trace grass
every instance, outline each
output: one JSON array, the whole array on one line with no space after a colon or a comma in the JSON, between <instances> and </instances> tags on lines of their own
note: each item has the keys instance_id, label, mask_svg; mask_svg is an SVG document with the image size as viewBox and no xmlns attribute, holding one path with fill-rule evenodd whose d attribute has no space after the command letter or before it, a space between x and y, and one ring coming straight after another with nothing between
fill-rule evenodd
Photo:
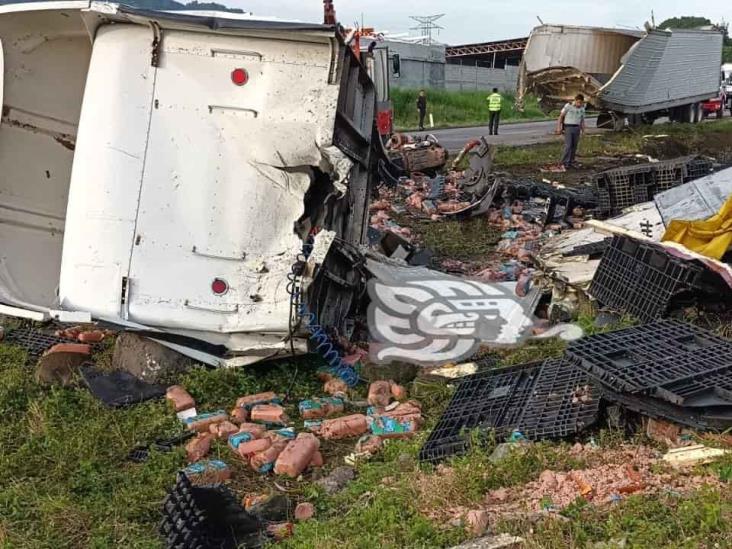
<instances>
[{"instance_id":1,"label":"grass","mask_svg":"<svg viewBox=\"0 0 732 549\"><path fill-rule=\"evenodd\" d=\"M0 349L0 463L4 469L0 481L0 546L24 548L137 547L160 547L157 531L161 501L166 491L174 482L176 471L186 464L183 449L168 454L154 453L146 464L132 464L125 459L129 450L138 444L177 433L182 429L164 401L147 402L122 410L104 408L85 388L41 388L33 381L33 367L27 365L24 351L4 345ZM236 397L261 390L288 387L292 374L291 365L285 364L264 369L230 370L194 369L180 380L198 401L200 411L228 408ZM302 372L293 390L302 398L315 392L314 366L306 362L299 368ZM220 445L215 451L227 462L232 462L230 451Z\"/></svg>"},{"instance_id":2,"label":"grass","mask_svg":"<svg viewBox=\"0 0 732 549\"><path fill-rule=\"evenodd\" d=\"M636 129L585 136L580 142L578 153L579 161L590 169L599 163L604 158L641 153L660 159L666 159L689 154L707 154L716 156L725 161L732 161L732 120L727 119L720 121L713 121L695 125L687 124L666 124L640 127ZM499 146L496 155L494 164L496 169L513 170L528 167L535 171L540 166L558 162L563 148L562 138L558 138L553 142L521 147ZM550 174L549 177L561 179L561 174ZM648 136L667 136L655 138Z\"/></svg>"},{"instance_id":3,"label":"grass","mask_svg":"<svg viewBox=\"0 0 732 549\"><path fill-rule=\"evenodd\" d=\"M452 91L431 89L426 91L428 100L428 111L427 123L429 123L429 113L433 115L436 128L440 128L482 125L487 125L489 116L487 97L491 91ZM397 131L416 129L418 125L418 115L416 107L416 100L420 90L395 88L391 90L391 98L393 103L395 119L394 124ZM535 98L531 96L527 98L524 112L519 112L515 107L515 99L513 95L503 93L504 100L501 118L501 122L540 120L546 119L547 115L541 111Z\"/></svg>"},{"instance_id":4,"label":"grass","mask_svg":"<svg viewBox=\"0 0 732 549\"><path fill-rule=\"evenodd\" d=\"M495 246L501 238L501 233L496 231L484 218L477 218L466 221L457 221L427 222L421 223L417 231L423 237L425 246L434 251L438 257L462 260L482 259L493 250Z\"/></svg>"},{"instance_id":5,"label":"grass","mask_svg":"<svg viewBox=\"0 0 732 549\"><path fill-rule=\"evenodd\" d=\"M181 428L163 401L153 401L118 411L105 408L83 388L46 388L36 385L24 351L0 344L0 528L0 548L161 548L157 532L160 503L185 460L183 449L167 454L154 453L145 464L131 464L125 458L134 445L177 433ZM380 456L358 466L359 478L341 493L330 497L308 482L291 486L293 498L313 501L319 509L315 520L297 526L295 536L281 545L293 548L433 548L453 546L469 537L461 526L448 518L448 507L477 508L487 490L518 485L536 479L544 469L566 470L583 467L583 463L569 453L567 444L533 444L526 453L515 453L496 465L489 462L486 451L477 450L452 462L453 474L445 475L416 461L418 450L450 398L451 390L445 385L421 381L410 386L411 395L424 404L428 423L414 441L391 442ZM704 489L683 497L670 493L654 497L632 496L611 507L600 508L579 502L564 512L564 519L543 518L534 523L506 519L497 529L525 537L528 548L601 547L700 547L732 547L732 490ZM292 387L292 401L321 393L313 373L319 361L306 359L238 370L195 369L176 380L189 389L203 411L228 408L236 397L249 393L290 387L295 363L301 372ZM661 126L583 140L582 155L632 154L648 144L643 135L665 133L695 152L728 146L732 120L693 126ZM445 223L427 237L441 254L472 257L474 248L461 249L461 241L477 240L480 254L489 252L495 237L476 221L460 226ZM219 443L212 455L228 462L234 471L233 489L240 494L273 490L273 479L253 475ZM514 364L559 355L565 346L559 341L530 342L520 348L501 351L502 365ZM498 165L536 169L536 162L555 151L550 145L498 150ZM701 469L716 474L726 483L732 482L732 456ZM354 441L347 441L337 448L328 447L329 467L341 465L343 454L350 452ZM619 434L602 432L594 436L600 445L617 443ZM589 315L578 320L587 333L597 332ZM110 352L106 349L100 362L108 362Z\"/></svg>"},{"instance_id":6,"label":"grass","mask_svg":"<svg viewBox=\"0 0 732 549\"><path fill-rule=\"evenodd\" d=\"M0 459L4 473L0 479L0 546L16 548L161 547L157 532L160 502L185 460L182 449L169 454L154 453L145 464L130 464L125 458L131 446L181 430L172 413L161 400L121 410L106 409L83 388L40 388L35 382L24 352L3 344L0 348ZM288 483L292 498L312 501L317 507L317 519L297 525L295 536L280 545L290 548L448 548L470 537L459 522L460 510L479 508L487 491L534 481L544 469L564 471L586 467L582 459L569 453L570 444L543 443L530 445L525 452L517 452L495 465L487 459L493 444L452 461L449 474L417 462L418 451L449 400L452 391L443 384L421 381L411 385L409 393L423 403L428 425L413 441L391 441L380 456L358 465L358 478L341 493L329 497L311 483ZM500 523L500 530L526 537L528 547L580 547L624 538L629 547L694 547L705 540L722 543L732 538L732 491L703 490L683 499L670 494L660 498L632 497L609 509L577 504L564 513L571 521L546 519L530 525L520 521ZM292 383L293 362L284 362L264 367L235 370L193 369L179 380L195 397L202 411L229 407L234 398L243 394L287 387ZM274 490L272 478L253 476L221 445L217 445L212 455L228 462L234 471L232 487L239 495ZM504 365L540 359L562 352L561 342L540 342L502 353ZM292 388L292 402L321 391L314 374L319 361L304 359L298 362L300 372ZM716 472L725 482L732 478L732 456L702 469ZM595 437L600 444L617 444L617 434L602 432ZM329 468L343 464L329 448ZM589 317L579 320L590 334L596 331ZM352 440L343 444L350 453Z\"/></svg>"}]
</instances>

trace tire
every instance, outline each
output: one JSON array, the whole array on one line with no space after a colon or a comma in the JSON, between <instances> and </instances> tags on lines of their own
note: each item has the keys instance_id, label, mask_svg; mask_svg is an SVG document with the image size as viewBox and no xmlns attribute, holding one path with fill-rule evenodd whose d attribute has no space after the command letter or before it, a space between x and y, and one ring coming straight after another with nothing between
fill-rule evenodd
<instances>
[{"instance_id":1,"label":"tire","mask_svg":"<svg viewBox=\"0 0 732 549\"><path fill-rule=\"evenodd\" d=\"M702 111L700 103L695 103L691 105L691 123L694 124L698 123L702 121Z\"/></svg>"},{"instance_id":2,"label":"tire","mask_svg":"<svg viewBox=\"0 0 732 549\"><path fill-rule=\"evenodd\" d=\"M622 116L623 115L618 115L613 118L613 130L616 131L622 131L625 127L625 125L626 117Z\"/></svg>"},{"instance_id":3,"label":"tire","mask_svg":"<svg viewBox=\"0 0 732 549\"><path fill-rule=\"evenodd\" d=\"M634 128L640 127L643 123L642 115L641 114L633 113L634 114L629 114L627 117L629 127Z\"/></svg>"},{"instance_id":4,"label":"tire","mask_svg":"<svg viewBox=\"0 0 732 549\"><path fill-rule=\"evenodd\" d=\"M608 112L601 112L598 116L596 123L596 127L603 129L614 129L614 119L612 114Z\"/></svg>"},{"instance_id":5,"label":"tire","mask_svg":"<svg viewBox=\"0 0 732 549\"><path fill-rule=\"evenodd\" d=\"M694 117L695 113L695 108L694 104L689 104L678 107L678 122L683 123L694 123L695 121Z\"/></svg>"}]
</instances>

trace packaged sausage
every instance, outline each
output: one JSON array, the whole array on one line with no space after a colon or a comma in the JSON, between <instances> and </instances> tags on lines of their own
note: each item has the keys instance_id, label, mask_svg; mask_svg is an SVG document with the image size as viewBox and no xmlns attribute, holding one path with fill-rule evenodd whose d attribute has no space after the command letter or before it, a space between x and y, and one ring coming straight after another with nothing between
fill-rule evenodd
<instances>
[{"instance_id":1,"label":"packaged sausage","mask_svg":"<svg viewBox=\"0 0 732 549\"><path fill-rule=\"evenodd\" d=\"M377 407L386 407L390 403L392 395L390 383L387 381L376 381L370 385L367 399L370 405Z\"/></svg>"},{"instance_id":2,"label":"packaged sausage","mask_svg":"<svg viewBox=\"0 0 732 549\"><path fill-rule=\"evenodd\" d=\"M299 404L299 410L302 418L306 420L311 420L320 419L343 412L344 410L344 402L341 398L327 397L325 398L317 398L301 401Z\"/></svg>"},{"instance_id":3,"label":"packaged sausage","mask_svg":"<svg viewBox=\"0 0 732 549\"><path fill-rule=\"evenodd\" d=\"M193 398L182 386L175 385L168 388L166 392L166 399L172 402L175 412L180 412L195 407L195 402Z\"/></svg>"},{"instance_id":4,"label":"packaged sausage","mask_svg":"<svg viewBox=\"0 0 732 549\"><path fill-rule=\"evenodd\" d=\"M186 419L185 418L184 423L189 430L193 430L199 432L208 432L212 424L223 422L228 420L227 414L223 411L216 411L218 412L200 414Z\"/></svg>"},{"instance_id":5,"label":"packaged sausage","mask_svg":"<svg viewBox=\"0 0 732 549\"><path fill-rule=\"evenodd\" d=\"M266 392L254 395L250 395L238 398L235 405L235 408L243 408L250 411L254 406L264 404L281 404L283 399L273 392Z\"/></svg>"},{"instance_id":6,"label":"packaged sausage","mask_svg":"<svg viewBox=\"0 0 732 549\"><path fill-rule=\"evenodd\" d=\"M211 433L204 433L199 435L187 443L185 447L188 461L192 463L200 460L209 453L214 437Z\"/></svg>"},{"instance_id":7,"label":"packaged sausage","mask_svg":"<svg viewBox=\"0 0 732 549\"><path fill-rule=\"evenodd\" d=\"M310 433L302 433L293 441L289 442L287 446L280 455L277 460L274 467L274 472L279 475L285 475L291 478L296 478L308 467L319 448L320 442L317 437Z\"/></svg>"},{"instance_id":8,"label":"packaged sausage","mask_svg":"<svg viewBox=\"0 0 732 549\"><path fill-rule=\"evenodd\" d=\"M323 438L330 440L337 440L341 439L359 437L367 432L369 427L368 420L365 415L358 414L340 418L336 418L323 421L320 429L320 433Z\"/></svg>"},{"instance_id":9,"label":"packaged sausage","mask_svg":"<svg viewBox=\"0 0 732 549\"><path fill-rule=\"evenodd\" d=\"M248 460L254 455L265 451L273 445L270 440L266 438L262 438L240 443L237 447L237 450L240 456Z\"/></svg>"},{"instance_id":10,"label":"packaged sausage","mask_svg":"<svg viewBox=\"0 0 732 549\"><path fill-rule=\"evenodd\" d=\"M231 472L226 463L218 460L204 460L190 465L183 470L193 484L219 484L231 478Z\"/></svg>"},{"instance_id":11,"label":"packaged sausage","mask_svg":"<svg viewBox=\"0 0 732 549\"><path fill-rule=\"evenodd\" d=\"M253 470L263 474L272 471L278 458L287 446L289 442L283 441L273 442L269 448L252 456L249 462Z\"/></svg>"},{"instance_id":12,"label":"packaged sausage","mask_svg":"<svg viewBox=\"0 0 732 549\"><path fill-rule=\"evenodd\" d=\"M285 426L289 421L284 409L279 405L274 404L272 405L257 405L252 408L250 416L252 422L265 424L271 426Z\"/></svg>"}]
</instances>

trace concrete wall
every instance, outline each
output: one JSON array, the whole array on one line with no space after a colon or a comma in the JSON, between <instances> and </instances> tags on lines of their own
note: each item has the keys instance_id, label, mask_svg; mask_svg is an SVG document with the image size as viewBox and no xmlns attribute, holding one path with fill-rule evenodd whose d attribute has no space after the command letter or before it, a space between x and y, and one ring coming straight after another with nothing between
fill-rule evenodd
<instances>
[{"instance_id":1,"label":"concrete wall","mask_svg":"<svg viewBox=\"0 0 732 549\"><path fill-rule=\"evenodd\" d=\"M388 48L389 58L390 86L396 88L408 88L415 89L424 88L458 90L489 90L496 87L505 92L515 92L518 78L518 66L509 66L505 69L493 69L464 65L466 66L446 64L445 47L441 45L424 45L390 41L386 41L378 46ZM392 69L394 55L399 55L401 68L400 76L394 75Z\"/></svg>"},{"instance_id":2,"label":"concrete wall","mask_svg":"<svg viewBox=\"0 0 732 549\"><path fill-rule=\"evenodd\" d=\"M495 69L465 65L457 65L449 64L445 66L445 88L449 90L490 90L496 86L501 92L516 93L519 71L519 67L515 66L507 65L505 69Z\"/></svg>"}]
</instances>

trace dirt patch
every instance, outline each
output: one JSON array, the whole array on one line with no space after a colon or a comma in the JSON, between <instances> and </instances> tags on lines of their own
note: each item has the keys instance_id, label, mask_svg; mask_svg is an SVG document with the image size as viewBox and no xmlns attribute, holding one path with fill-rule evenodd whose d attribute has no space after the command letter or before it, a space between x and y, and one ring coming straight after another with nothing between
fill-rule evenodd
<instances>
[{"instance_id":1,"label":"dirt patch","mask_svg":"<svg viewBox=\"0 0 732 549\"><path fill-rule=\"evenodd\" d=\"M479 508L489 512L491 524L518 517L535 516L540 513L561 511L580 498L598 507L606 506L634 494L651 494L664 493L687 494L706 486L719 488L723 486L718 477L694 475L689 471L674 470L661 459L662 453L648 446L624 445L616 449L603 449L588 445L576 444L569 453L577 461L573 469L564 471L544 470L535 481L518 486L498 488L488 492ZM472 509L465 497L460 471L448 466L438 466L434 473L421 475L414 480L421 511L427 516L439 522L458 522Z\"/></svg>"},{"instance_id":2,"label":"dirt patch","mask_svg":"<svg viewBox=\"0 0 732 549\"><path fill-rule=\"evenodd\" d=\"M112 365L114 369L126 371L144 381L151 383L164 383L172 382L193 365L192 360L154 341L129 333L123 333L116 339L112 361Z\"/></svg>"},{"instance_id":3,"label":"dirt patch","mask_svg":"<svg viewBox=\"0 0 732 549\"><path fill-rule=\"evenodd\" d=\"M592 464L584 469L567 472L543 471L537 480L516 488L502 488L489 492L485 499L486 509L496 518L519 514L546 511L560 511L581 498L598 506L608 505L633 494L651 494L663 492L690 493L706 485L722 488L718 477L693 475L687 472L674 470L662 461L660 452L645 446L625 446L619 449L605 452L600 456L592 455L587 458Z\"/></svg>"},{"instance_id":4,"label":"dirt patch","mask_svg":"<svg viewBox=\"0 0 732 549\"><path fill-rule=\"evenodd\" d=\"M692 150L688 141L682 141L677 138L671 137L663 137L659 136L645 139L641 149L641 153L662 160L670 159L691 154Z\"/></svg>"},{"instance_id":5,"label":"dirt patch","mask_svg":"<svg viewBox=\"0 0 732 549\"><path fill-rule=\"evenodd\" d=\"M705 155L713 156L719 161L725 164L732 163L732 131L720 132L707 133L698 145L698 152Z\"/></svg>"}]
</instances>

